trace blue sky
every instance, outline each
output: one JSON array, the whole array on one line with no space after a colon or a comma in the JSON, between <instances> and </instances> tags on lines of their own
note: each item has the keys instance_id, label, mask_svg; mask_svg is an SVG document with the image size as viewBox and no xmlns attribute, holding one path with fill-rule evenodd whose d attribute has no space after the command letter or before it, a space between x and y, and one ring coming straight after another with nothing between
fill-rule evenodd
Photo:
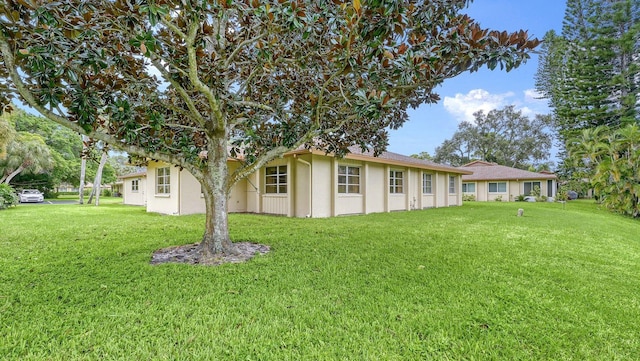
<instances>
[{"instance_id":1,"label":"blue sky","mask_svg":"<svg viewBox=\"0 0 640 361\"><path fill-rule=\"evenodd\" d=\"M452 136L461 120L473 120L472 113L481 109L487 112L492 109L501 108L507 105L514 105L528 115L549 113L546 100L535 99L535 82L534 78L538 64L538 56L534 53L529 60L518 68L509 72L497 70L492 71L485 69L472 73L466 73L452 79L446 80L436 91L442 99L436 104L424 105L415 110L409 110L410 119L400 130L390 131L389 151L409 155L425 151L433 155L437 146ZM541 39L547 31L553 29L560 32L565 9L565 0L475 0L465 12L479 22L482 27L497 30L515 31L520 29L527 30L530 35Z\"/></svg>"}]
</instances>

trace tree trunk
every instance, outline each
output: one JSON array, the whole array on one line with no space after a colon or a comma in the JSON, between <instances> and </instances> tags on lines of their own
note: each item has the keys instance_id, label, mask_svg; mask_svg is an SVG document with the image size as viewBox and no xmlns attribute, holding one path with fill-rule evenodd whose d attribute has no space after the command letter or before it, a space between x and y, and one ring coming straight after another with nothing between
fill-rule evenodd
<instances>
[{"instance_id":1,"label":"tree trunk","mask_svg":"<svg viewBox=\"0 0 640 361\"><path fill-rule=\"evenodd\" d=\"M91 204L93 196L95 195L96 199L95 205L98 206L99 204L100 191L101 185L102 173L108 157L107 151L108 152L107 148L105 147L102 153L101 158L94 180L93 188L87 204Z\"/></svg>"},{"instance_id":2,"label":"tree trunk","mask_svg":"<svg viewBox=\"0 0 640 361\"><path fill-rule=\"evenodd\" d=\"M227 193L227 182L228 174L226 140L225 136L220 138L211 140L208 151L207 168L204 174L204 179L199 180L203 187L204 197L206 209L206 218L205 231L199 249L202 255L203 259L213 259L224 255L237 254L237 248L231 241L229 235L227 207L228 194Z\"/></svg>"},{"instance_id":3,"label":"tree trunk","mask_svg":"<svg viewBox=\"0 0 640 361\"><path fill-rule=\"evenodd\" d=\"M86 146L88 139L86 136L82 135L81 137L83 145L83 148L81 156L81 168L80 173L79 196L79 204L84 204L84 191L86 171L86 156L87 146Z\"/></svg>"},{"instance_id":4,"label":"tree trunk","mask_svg":"<svg viewBox=\"0 0 640 361\"><path fill-rule=\"evenodd\" d=\"M25 169L26 168L22 165L21 165L14 171L8 175L4 178L4 182L5 184L9 184L12 179Z\"/></svg>"}]
</instances>

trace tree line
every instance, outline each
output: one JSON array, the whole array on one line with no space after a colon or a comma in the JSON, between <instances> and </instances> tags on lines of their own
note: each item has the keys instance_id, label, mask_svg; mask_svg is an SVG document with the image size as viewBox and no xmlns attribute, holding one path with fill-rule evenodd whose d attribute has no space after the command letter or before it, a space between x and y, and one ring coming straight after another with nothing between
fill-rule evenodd
<instances>
[{"instance_id":1,"label":"tree line","mask_svg":"<svg viewBox=\"0 0 640 361\"><path fill-rule=\"evenodd\" d=\"M414 156L455 165L460 165L478 159L524 169L548 168L549 149L554 136L560 151L556 172L564 183L591 188L602 203L616 212L639 217L640 175L640 135L638 128L640 121L640 2L632 0L568 0L561 33L549 31L544 36L536 79L536 89L549 103L551 115L536 115L532 121L511 107L476 113L474 123L462 122L451 138L444 141L432 156L425 152Z\"/></svg>"},{"instance_id":2,"label":"tree line","mask_svg":"<svg viewBox=\"0 0 640 361\"><path fill-rule=\"evenodd\" d=\"M34 115L16 107L11 113L6 113L0 116L0 183L8 184L16 188L36 188L42 190L49 196L58 191L57 187L64 184L78 188L80 184L83 154L86 161L86 180L94 180L99 170L102 146L91 143L85 145L79 134L69 129L40 116ZM128 158L124 155L118 154L112 154L102 169L102 184L115 182L117 176L135 171L135 168L125 164Z\"/></svg>"}]
</instances>

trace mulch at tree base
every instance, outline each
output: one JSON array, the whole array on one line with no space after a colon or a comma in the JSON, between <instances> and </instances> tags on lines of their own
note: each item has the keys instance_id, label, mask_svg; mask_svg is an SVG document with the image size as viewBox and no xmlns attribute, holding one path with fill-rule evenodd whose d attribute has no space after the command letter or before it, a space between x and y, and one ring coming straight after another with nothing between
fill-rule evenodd
<instances>
[{"instance_id":1,"label":"mulch at tree base","mask_svg":"<svg viewBox=\"0 0 640 361\"><path fill-rule=\"evenodd\" d=\"M170 247L158 250L153 253L150 263L154 265L166 263L183 263L197 265L218 265L228 263L241 263L253 258L256 254L263 255L269 252L270 247L266 245L258 244L247 242L234 243L238 251L238 254L224 255L211 259L203 259L198 252L198 243L179 246Z\"/></svg>"}]
</instances>

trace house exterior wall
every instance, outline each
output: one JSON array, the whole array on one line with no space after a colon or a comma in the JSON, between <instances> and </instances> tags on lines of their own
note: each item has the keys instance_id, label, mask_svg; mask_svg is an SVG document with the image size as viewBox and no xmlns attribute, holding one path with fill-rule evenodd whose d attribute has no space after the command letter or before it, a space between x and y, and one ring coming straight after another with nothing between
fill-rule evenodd
<instances>
[{"instance_id":1,"label":"house exterior wall","mask_svg":"<svg viewBox=\"0 0 640 361\"><path fill-rule=\"evenodd\" d=\"M246 181L247 185L246 190L246 211L250 213L258 213L261 207L260 205L261 193L262 182L261 181L260 172L256 172L247 177Z\"/></svg>"},{"instance_id":2,"label":"house exterior wall","mask_svg":"<svg viewBox=\"0 0 640 361\"><path fill-rule=\"evenodd\" d=\"M293 188L293 176L292 178L293 170L289 161L289 158L285 159L279 159L270 163L265 167L260 169L262 183L261 188L261 209L258 209L258 213L262 213L288 216L290 207L289 208L290 197L292 196ZM278 194L267 193L266 189L265 178L265 173L266 167L279 166L286 165L287 167L286 177L287 181L287 193L276 193Z\"/></svg>"},{"instance_id":3,"label":"house exterior wall","mask_svg":"<svg viewBox=\"0 0 640 361\"><path fill-rule=\"evenodd\" d=\"M351 159L341 159L313 154L304 154L286 157L272 161L246 179L241 181L232 188L228 204L228 212L246 212L272 214L293 217L313 217L318 218L343 215L376 213L458 205L462 205L461 179L460 175ZM162 163L150 162L147 171L147 183L146 199L148 211L169 214L182 214L205 213L205 206L200 183L187 171L170 165L170 192L160 195L156 191L156 176L159 168L167 167ZM338 179L340 166L359 167L359 192L347 193L339 193ZM279 188L277 193L273 193L273 187L268 187L271 193L267 193L267 179L272 182L266 173L267 167L286 166L286 193ZM391 170L402 173L402 193L390 193L390 174ZM422 174L425 172L432 175L432 193L423 195ZM456 192L449 194L449 175L455 176ZM230 160L229 171L233 172L238 165Z\"/></svg>"},{"instance_id":4,"label":"house exterior wall","mask_svg":"<svg viewBox=\"0 0 640 361\"><path fill-rule=\"evenodd\" d=\"M379 213L385 211L386 198L389 191L388 188L388 174L384 165L371 163L366 165L367 170L365 176L366 191L367 193L365 213Z\"/></svg>"},{"instance_id":5,"label":"house exterior wall","mask_svg":"<svg viewBox=\"0 0 640 361\"><path fill-rule=\"evenodd\" d=\"M206 213L205 204L201 185L187 170L183 170L178 172L178 177L177 182L172 183L179 186L180 191L179 196L176 202L178 202L178 214L193 214Z\"/></svg>"},{"instance_id":6,"label":"house exterior wall","mask_svg":"<svg viewBox=\"0 0 640 361\"><path fill-rule=\"evenodd\" d=\"M295 212L294 217L311 217L312 213L312 197L311 199L313 185L311 157L309 156L295 157L294 169L295 167L295 179L294 190L295 198L294 200L295 204L294 208Z\"/></svg>"},{"instance_id":7,"label":"house exterior wall","mask_svg":"<svg viewBox=\"0 0 640 361\"><path fill-rule=\"evenodd\" d=\"M134 178L127 178L123 179L122 192L123 200L123 204L130 205L137 205L144 206L146 203L146 188L147 184L146 177L141 176ZM135 180L138 184L138 189L136 192L132 187Z\"/></svg>"},{"instance_id":8,"label":"house exterior wall","mask_svg":"<svg viewBox=\"0 0 640 361\"><path fill-rule=\"evenodd\" d=\"M171 165L167 165L163 163L153 162L149 162L147 169L147 181L148 181L146 194L147 204L147 211L175 215L179 214L179 205L178 201L179 193L179 187L177 182L179 178L178 173L178 168ZM163 168L164 167L168 167L170 171L170 192L166 194L158 194L156 187L156 174L159 168Z\"/></svg>"},{"instance_id":9,"label":"house exterior wall","mask_svg":"<svg viewBox=\"0 0 640 361\"><path fill-rule=\"evenodd\" d=\"M364 178L363 173L364 171L363 162L344 159L332 161L333 165L332 170L334 175L333 177L334 181L332 182L337 186L334 187L336 207L335 208L335 215L361 214L365 213L365 200L367 196L367 193L362 185ZM360 193L338 193L337 187L338 181L338 166L345 166L356 167L360 169L359 183L360 187Z\"/></svg>"},{"instance_id":10,"label":"house exterior wall","mask_svg":"<svg viewBox=\"0 0 640 361\"><path fill-rule=\"evenodd\" d=\"M313 183L312 192L312 209L311 216L321 218L333 216L332 202L333 186L333 179L332 162L331 158L314 155L311 158Z\"/></svg>"},{"instance_id":11,"label":"house exterior wall","mask_svg":"<svg viewBox=\"0 0 640 361\"><path fill-rule=\"evenodd\" d=\"M436 194L436 207L442 207L448 205L447 201L447 197L448 187L447 180L445 174L443 174L436 172L434 176L434 180L436 184L437 193Z\"/></svg>"},{"instance_id":12,"label":"house exterior wall","mask_svg":"<svg viewBox=\"0 0 640 361\"><path fill-rule=\"evenodd\" d=\"M477 201L494 201L500 196L502 201L515 201L518 196L524 194L524 188L525 182L540 182L541 195L549 196L547 195L552 193L552 197L556 197L556 180L551 180L551 193L549 193L548 182L550 180L544 179L539 180L527 180L523 181L515 180L478 181L468 181L463 183L475 183L475 192L465 192L464 195L468 194L475 195ZM507 192L489 192L489 183L500 183L502 182L506 183Z\"/></svg>"}]
</instances>

